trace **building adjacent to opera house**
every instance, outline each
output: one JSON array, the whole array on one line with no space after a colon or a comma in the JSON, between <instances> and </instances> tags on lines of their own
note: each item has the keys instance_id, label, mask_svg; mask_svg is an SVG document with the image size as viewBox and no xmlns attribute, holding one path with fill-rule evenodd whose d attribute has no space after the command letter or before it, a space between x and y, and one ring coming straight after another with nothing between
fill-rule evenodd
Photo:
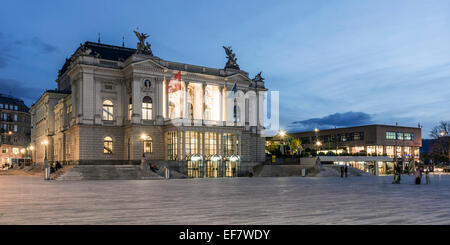
<instances>
[{"instance_id":1,"label":"building adjacent to opera house","mask_svg":"<svg viewBox=\"0 0 450 245\"><path fill-rule=\"evenodd\" d=\"M222 175L221 171L228 172L228 166L248 163L253 164L264 161L265 138L261 136L263 125L257 120L263 116L264 94L267 90L260 74L250 80L248 73L240 69L230 48L224 47L227 53L228 62L224 69L218 69L167 61L153 55L149 44L144 45L143 34L136 33L140 41L136 49L90 42L83 43L65 63L58 73L56 90L47 90L30 109L32 119L31 142L35 149L33 157L35 163L43 163L47 151L48 161L69 164L138 164L144 154L148 162L162 161L188 165L194 169L200 167L194 164L201 159L201 166L211 167L211 161L223 161L222 167L216 165L214 175Z\"/></svg>"}]
</instances>

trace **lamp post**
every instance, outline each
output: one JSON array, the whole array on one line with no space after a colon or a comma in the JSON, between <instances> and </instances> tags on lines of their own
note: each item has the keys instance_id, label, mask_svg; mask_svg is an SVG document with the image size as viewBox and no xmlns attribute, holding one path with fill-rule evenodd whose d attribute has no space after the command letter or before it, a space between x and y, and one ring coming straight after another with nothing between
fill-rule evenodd
<instances>
[{"instance_id":1,"label":"lamp post","mask_svg":"<svg viewBox=\"0 0 450 245\"><path fill-rule=\"evenodd\" d=\"M143 170L146 170L147 168L146 169L145 158L145 141L150 137L147 134L143 133L140 136L141 141L142 139L143 145L143 152L141 160L141 164L140 168Z\"/></svg>"},{"instance_id":2,"label":"lamp post","mask_svg":"<svg viewBox=\"0 0 450 245\"><path fill-rule=\"evenodd\" d=\"M47 139L46 139L40 143L43 145L44 145L45 152L44 159L44 180L49 180L50 178L50 169L48 165L47 152L47 147L48 143L49 143Z\"/></svg>"},{"instance_id":3,"label":"lamp post","mask_svg":"<svg viewBox=\"0 0 450 245\"><path fill-rule=\"evenodd\" d=\"M286 135L286 131L282 130L279 131L279 136L281 137L281 141L280 148L281 146L283 150L282 155L284 155L284 139Z\"/></svg>"}]
</instances>

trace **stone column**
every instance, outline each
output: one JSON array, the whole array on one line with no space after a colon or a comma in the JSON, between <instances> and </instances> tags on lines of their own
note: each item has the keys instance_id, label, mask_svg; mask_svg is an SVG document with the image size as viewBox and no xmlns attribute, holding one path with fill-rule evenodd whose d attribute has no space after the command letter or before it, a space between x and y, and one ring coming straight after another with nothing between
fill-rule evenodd
<instances>
[{"instance_id":1,"label":"stone column","mask_svg":"<svg viewBox=\"0 0 450 245\"><path fill-rule=\"evenodd\" d=\"M182 144L181 157L183 161L186 157L186 147L185 149L186 145L186 142L185 131L182 131L182 139L183 139Z\"/></svg>"},{"instance_id":2,"label":"stone column","mask_svg":"<svg viewBox=\"0 0 450 245\"><path fill-rule=\"evenodd\" d=\"M188 90L189 82L186 82L185 80L184 85L184 111L183 118L189 118L189 113L188 102L187 97L188 99Z\"/></svg>"},{"instance_id":3,"label":"stone column","mask_svg":"<svg viewBox=\"0 0 450 245\"><path fill-rule=\"evenodd\" d=\"M222 121L227 121L227 115L226 108L227 110L226 103L226 87L224 84L224 87L222 89Z\"/></svg>"},{"instance_id":4,"label":"stone column","mask_svg":"<svg viewBox=\"0 0 450 245\"><path fill-rule=\"evenodd\" d=\"M206 95L205 97L206 85L207 87L206 83L203 83L202 86L202 120L205 120L205 105L206 107L205 101Z\"/></svg>"},{"instance_id":5,"label":"stone column","mask_svg":"<svg viewBox=\"0 0 450 245\"><path fill-rule=\"evenodd\" d=\"M141 122L142 105L140 79L137 77L133 77L132 86L132 123L135 124L140 124Z\"/></svg>"},{"instance_id":6,"label":"stone column","mask_svg":"<svg viewBox=\"0 0 450 245\"><path fill-rule=\"evenodd\" d=\"M221 155L220 152L220 148L219 135L220 135L217 131L216 133L216 154Z\"/></svg>"},{"instance_id":7,"label":"stone column","mask_svg":"<svg viewBox=\"0 0 450 245\"><path fill-rule=\"evenodd\" d=\"M202 134L201 140L202 148L201 155L204 156L205 156L205 133L203 132L199 132L199 134Z\"/></svg>"},{"instance_id":8,"label":"stone column","mask_svg":"<svg viewBox=\"0 0 450 245\"><path fill-rule=\"evenodd\" d=\"M182 160L181 157L181 149L180 145L181 146L180 142L181 138L181 133L179 129L177 132L177 159L178 161Z\"/></svg>"}]
</instances>

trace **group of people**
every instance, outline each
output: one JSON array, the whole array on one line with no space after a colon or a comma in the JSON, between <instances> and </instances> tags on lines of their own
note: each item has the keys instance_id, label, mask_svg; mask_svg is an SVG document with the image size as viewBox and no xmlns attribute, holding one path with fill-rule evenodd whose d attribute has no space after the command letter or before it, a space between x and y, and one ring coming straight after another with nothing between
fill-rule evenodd
<instances>
[{"instance_id":1,"label":"group of people","mask_svg":"<svg viewBox=\"0 0 450 245\"><path fill-rule=\"evenodd\" d=\"M421 184L422 177L422 173L425 173L425 178L426 184L429 184L429 170L428 168L424 169L423 167L416 167L414 174L415 174L415 184Z\"/></svg>"},{"instance_id":2,"label":"group of people","mask_svg":"<svg viewBox=\"0 0 450 245\"><path fill-rule=\"evenodd\" d=\"M421 184L423 172L425 174L425 178L426 184L429 184L430 183L429 176L429 168L417 167L416 167L414 172L415 178L415 184L419 185L420 184ZM401 174L402 170L400 166L400 164L396 164L395 168L394 169L394 181L391 183L396 184L400 184Z\"/></svg>"},{"instance_id":3,"label":"group of people","mask_svg":"<svg viewBox=\"0 0 450 245\"><path fill-rule=\"evenodd\" d=\"M348 176L348 166L346 165L341 165L340 170L341 174L341 178L344 178L344 175L346 179Z\"/></svg>"}]
</instances>

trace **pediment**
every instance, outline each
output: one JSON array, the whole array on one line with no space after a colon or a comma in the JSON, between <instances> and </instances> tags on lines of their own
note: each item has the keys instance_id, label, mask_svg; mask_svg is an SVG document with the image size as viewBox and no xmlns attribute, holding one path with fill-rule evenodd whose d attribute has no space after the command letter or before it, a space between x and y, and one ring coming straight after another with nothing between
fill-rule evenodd
<instances>
[{"instance_id":1,"label":"pediment","mask_svg":"<svg viewBox=\"0 0 450 245\"><path fill-rule=\"evenodd\" d=\"M139 61L135 63L132 64L133 69L148 71L161 72L163 72L166 68L150 59L144 59L146 60Z\"/></svg>"},{"instance_id":2,"label":"pediment","mask_svg":"<svg viewBox=\"0 0 450 245\"><path fill-rule=\"evenodd\" d=\"M236 82L235 81L239 84L250 85L252 81L247 77L239 73L237 73L230 76L226 77L228 81L232 82Z\"/></svg>"}]
</instances>

